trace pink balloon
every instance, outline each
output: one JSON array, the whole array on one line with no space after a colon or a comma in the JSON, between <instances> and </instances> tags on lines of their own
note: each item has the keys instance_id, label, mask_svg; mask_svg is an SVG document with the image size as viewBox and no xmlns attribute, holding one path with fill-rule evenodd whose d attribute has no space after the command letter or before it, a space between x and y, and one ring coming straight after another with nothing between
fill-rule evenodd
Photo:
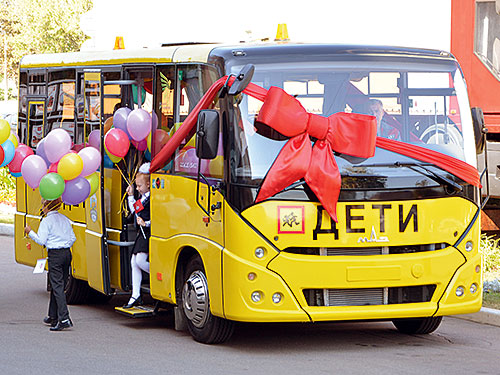
<instances>
[{"instance_id":1,"label":"pink balloon","mask_svg":"<svg viewBox=\"0 0 500 375\"><path fill-rule=\"evenodd\" d=\"M85 177L95 172L99 167L101 163L101 155L99 151L93 147L87 147L83 149L77 154L82 158L83 164L83 169L80 175L81 177Z\"/></svg>"},{"instance_id":2,"label":"pink balloon","mask_svg":"<svg viewBox=\"0 0 500 375\"><path fill-rule=\"evenodd\" d=\"M130 108L126 107L122 107L118 109L117 109L113 115L113 127L122 130L129 136L129 134L127 128L127 120L130 113L132 112Z\"/></svg>"},{"instance_id":3,"label":"pink balloon","mask_svg":"<svg viewBox=\"0 0 500 375\"><path fill-rule=\"evenodd\" d=\"M136 141L131 141L131 143L135 146L138 151L145 151L147 148L147 140L145 139L142 140L138 142Z\"/></svg>"},{"instance_id":4,"label":"pink balloon","mask_svg":"<svg viewBox=\"0 0 500 375\"><path fill-rule=\"evenodd\" d=\"M140 141L146 138L151 130L152 122L151 115L145 110L140 108L132 111L129 115L127 119L127 127L128 133L132 139L136 141Z\"/></svg>"},{"instance_id":5,"label":"pink balloon","mask_svg":"<svg viewBox=\"0 0 500 375\"><path fill-rule=\"evenodd\" d=\"M100 140L101 142L100 130L96 130L98 129L94 130L89 134L88 141L89 145L97 149L98 150L100 150Z\"/></svg>"},{"instance_id":6,"label":"pink balloon","mask_svg":"<svg viewBox=\"0 0 500 375\"><path fill-rule=\"evenodd\" d=\"M22 162L24 161L27 156L32 155L34 154L33 150L28 146L24 144L19 144L19 145L15 150L14 157L10 163L9 165L9 169L11 173L20 173L21 171Z\"/></svg>"},{"instance_id":7,"label":"pink balloon","mask_svg":"<svg viewBox=\"0 0 500 375\"><path fill-rule=\"evenodd\" d=\"M52 130L45 138L44 147L45 154L48 160L52 163L56 162L63 156L70 151L72 143L71 138L67 131L61 128Z\"/></svg>"},{"instance_id":8,"label":"pink balloon","mask_svg":"<svg viewBox=\"0 0 500 375\"><path fill-rule=\"evenodd\" d=\"M59 162L55 162L57 163L53 163L49 166L48 173L57 173L57 169L58 165Z\"/></svg>"},{"instance_id":9,"label":"pink balloon","mask_svg":"<svg viewBox=\"0 0 500 375\"><path fill-rule=\"evenodd\" d=\"M112 155L117 157L122 158L126 155L128 151L130 146L130 142L128 137L126 133L119 129L114 128L107 132L104 138L105 148Z\"/></svg>"},{"instance_id":10,"label":"pink balloon","mask_svg":"<svg viewBox=\"0 0 500 375\"><path fill-rule=\"evenodd\" d=\"M36 189L39 185L40 181L45 174L47 174L47 166L43 158L37 155L28 155L24 160L21 167L21 173L27 185L34 189Z\"/></svg>"}]
</instances>

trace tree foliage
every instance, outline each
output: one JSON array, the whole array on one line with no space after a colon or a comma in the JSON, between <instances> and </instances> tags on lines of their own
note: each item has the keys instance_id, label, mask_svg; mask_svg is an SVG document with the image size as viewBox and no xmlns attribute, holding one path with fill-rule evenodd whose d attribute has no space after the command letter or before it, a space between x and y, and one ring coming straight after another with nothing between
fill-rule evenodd
<instances>
[{"instance_id":1,"label":"tree foliage","mask_svg":"<svg viewBox=\"0 0 500 375\"><path fill-rule=\"evenodd\" d=\"M92 0L0 0L0 60L3 67L4 61L4 49L7 45L7 54L8 78L15 78L17 74L18 63L24 55L42 53L52 53L78 51L83 42L88 38L80 28L80 15L92 9ZM3 68L0 74L3 78Z\"/></svg>"}]
</instances>

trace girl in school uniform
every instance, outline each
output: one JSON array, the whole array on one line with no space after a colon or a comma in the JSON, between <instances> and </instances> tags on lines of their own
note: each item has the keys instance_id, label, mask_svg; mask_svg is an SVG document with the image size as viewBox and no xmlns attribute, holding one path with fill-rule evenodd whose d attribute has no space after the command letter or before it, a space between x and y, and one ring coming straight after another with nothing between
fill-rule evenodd
<instances>
[{"instance_id":1,"label":"girl in school uniform","mask_svg":"<svg viewBox=\"0 0 500 375\"><path fill-rule=\"evenodd\" d=\"M142 300L140 295L140 291L142 279L142 271L149 273L149 264L148 260L150 231L150 186L149 163L145 163L140 167L135 180L137 191L142 195L138 201L134 197L134 189L132 185L128 186L126 191L128 195L128 202L131 212L135 214L138 230L134 246L132 252L131 262L132 276L132 294L127 304L122 307L127 308L131 308L141 304Z\"/></svg>"}]
</instances>

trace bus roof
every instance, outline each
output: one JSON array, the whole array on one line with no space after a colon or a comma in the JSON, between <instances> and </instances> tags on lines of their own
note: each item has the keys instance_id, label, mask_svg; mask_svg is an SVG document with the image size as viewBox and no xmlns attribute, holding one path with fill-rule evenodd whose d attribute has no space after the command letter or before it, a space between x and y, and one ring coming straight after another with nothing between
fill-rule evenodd
<instances>
[{"instance_id":1,"label":"bus roof","mask_svg":"<svg viewBox=\"0 0 500 375\"><path fill-rule=\"evenodd\" d=\"M154 48L112 50L106 51L92 51L49 54L28 55L23 57L20 63L20 68L35 68L51 66L75 66L116 65L130 63L149 63L192 62L206 63L211 53L228 57L235 51L241 50L252 51L258 55L263 54L288 53L306 55L312 54L357 55L385 56L389 55L396 56L408 56L426 58L454 59L449 53L437 50L388 46L321 44L267 43L243 43L233 45L211 44L196 44L178 45Z\"/></svg>"},{"instance_id":2,"label":"bus roof","mask_svg":"<svg viewBox=\"0 0 500 375\"><path fill-rule=\"evenodd\" d=\"M63 53L45 54L27 55L22 58L20 64L20 68L32 68L52 66L75 66L114 65L128 63L133 63L154 62L158 63L177 62L207 62L210 51L214 48L215 44L195 45L191 45L160 47L160 48L128 49L101 51L92 51Z\"/></svg>"}]
</instances>

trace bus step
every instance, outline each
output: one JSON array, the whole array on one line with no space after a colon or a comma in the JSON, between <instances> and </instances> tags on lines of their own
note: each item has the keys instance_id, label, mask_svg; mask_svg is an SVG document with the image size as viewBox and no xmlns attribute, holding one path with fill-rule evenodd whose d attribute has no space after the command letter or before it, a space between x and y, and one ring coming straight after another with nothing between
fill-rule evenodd
<instances>
[{"instance_id":1,"label":"bus step","mask_svg":"<svg viewBox=\"0 0 500 375\"><path fill-rule=\"evenodd\" d=\"M157 311L154 306L145 305L143 306L135 306L131 308L124 308L120 306L115 307L115 311L116 311L121 314L128 316L132 318L139 318L152 317L156 315Z\"/></svg>"}]
</instances>

